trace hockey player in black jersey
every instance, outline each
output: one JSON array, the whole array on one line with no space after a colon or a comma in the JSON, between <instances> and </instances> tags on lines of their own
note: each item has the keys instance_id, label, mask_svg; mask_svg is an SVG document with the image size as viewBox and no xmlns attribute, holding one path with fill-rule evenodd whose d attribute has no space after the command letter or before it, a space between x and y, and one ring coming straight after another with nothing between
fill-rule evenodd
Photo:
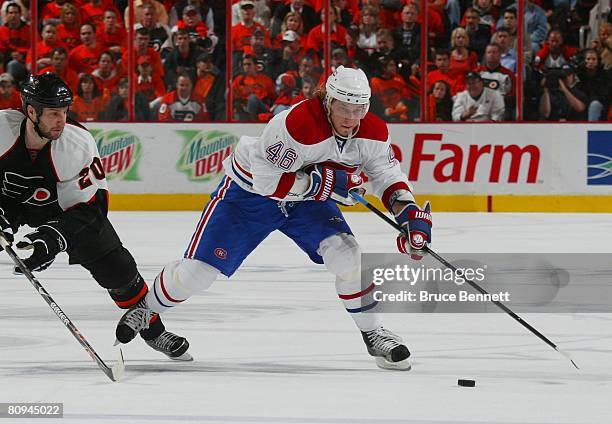
<instances>
[{"instance_id":1,"label":"hockey player in black jersey","mask_svg":"<svg viewBox=\"0 0 612 424\"><path fill-rule=\"evenodd\" d=\"M99 285L107 289L111 297L120 308L127 309L139 302L148 293L148 288L137 268L134 258L122 244L107 216L108 206L108 191L106 179L95 141L88 130L66 117L73 100L72 91L56 74L47 73L39 76L32 76L22 87L23 112L16 110L0 110L0 228L11 242L19 226L27 225L35 229L16 244L17 248L31 250L31 255L23 261L31 271L41 271L49 267L60 252L67 252L70 264L79 264L88 270ZM139 333L150 347L176 360L193 360L187 352L189 345L186 339L166 331L160 317L154 315L149 325Z\"/></svg>"}]
</instances>

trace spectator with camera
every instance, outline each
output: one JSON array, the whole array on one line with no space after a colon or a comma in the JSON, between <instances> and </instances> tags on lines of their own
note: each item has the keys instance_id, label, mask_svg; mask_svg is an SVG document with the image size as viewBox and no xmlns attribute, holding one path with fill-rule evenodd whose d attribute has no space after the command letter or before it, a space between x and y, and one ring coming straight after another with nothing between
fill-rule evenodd
<instances>
[{"instance_id":1,"label":"spectator with camera","mask_svg":"<svg viewBox=\"0 0 612 424\"><path fill-rule=\"evenodd\" d=\"M488 121L503 121L505 109L503 99L500 93L485 87L484 82L479 73L475 72L470 72L467 76L467 89L457 94L454 101L452 113L453 121L479 122Z\"/></svg>"},{"instance_id":2,"label":"spectator with camera","mask_svg":"<svg viewBox=\"0 0 612 424\"><path fill-rule=\"evenodd\" d=\"M612 70L604 70L600 65L600 60L596 50L587 48L584 52L584 62L578 67L577 74L579 81L576 87L586 95L587 115L587 119L592 122L606 120L606 112L610 105L610 91L612 88Z\"/></svg>"},{"instance_id":3,"label":"spectator with camera","mask_svg":"<svg viewBox=\"0 0 612 424\"><path fill-rule=\"evenodd\" d=\"M560 69L555 69L547 71L541 81L543 92L539 105L539 110L540 116L543 120L554 121L584 121L586 118L586 105L587 99L585 94L576 86L577 82L575 71L570 65L565 65Z\"/></svg>"}]
</instances>

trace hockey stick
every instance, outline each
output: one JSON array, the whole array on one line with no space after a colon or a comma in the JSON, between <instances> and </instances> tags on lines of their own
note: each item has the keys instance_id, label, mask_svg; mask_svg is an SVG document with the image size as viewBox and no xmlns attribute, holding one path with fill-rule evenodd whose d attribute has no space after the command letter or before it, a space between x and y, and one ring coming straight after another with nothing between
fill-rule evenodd
<instances>
[{"instance_id":1,"label":"hockey stick","mask_svg":"<svg viewBox=\"0 0 612 424\"><path fill-rule=\"evenodd\" d=\"M509 307L498 301L490 300L497 306L518 322L543 341L559 353L568 359L576 369L580 369L568 353L558 348L559 347L509 308ZM393 227L400 232L405 233L405 230L396 222L390 218L384 213L370 203L362 196L358 193L354 192L350 192L351 196ZM459 272L457 268L449 262L427 246L423 249L442 264L455 272ZM486 295L489 293L475 282L464 277L465 281L472 287L479 292Z\"/></svg>"},{"instance_id":2,"label":"hockey stick","mask_svg":"<svg viewBox=\"0 0 612 424\"><path fill-rule=\"evenodd\" d=\"M15 264L22 272L53 311L62 322L104 373L114 382L118 381L124 373L125 367L122 351L120 349L120 359L111 367L107 366L72 322L52 298L50 295L15 252L6 238L4 234L0 230L0 245L4 249Z\"/></svg>"}]
</instances>

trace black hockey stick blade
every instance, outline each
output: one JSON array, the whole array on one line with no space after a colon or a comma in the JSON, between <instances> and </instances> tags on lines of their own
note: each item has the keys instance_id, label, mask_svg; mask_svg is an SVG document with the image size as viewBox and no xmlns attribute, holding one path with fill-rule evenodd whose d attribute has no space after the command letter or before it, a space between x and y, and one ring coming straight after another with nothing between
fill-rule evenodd
<instances>
[{"instance_id":1,"label":"black hockey stick blade","mask_svg":"<svg viewBox=\"0 0 612 424\"><path fill-rule=\"evenodd\" d=\"M125 369L125 365L122 352L120 349L120 358L111 368L104 362L78 329L63 311L29 269L15 252L2 231L0 231L0 244L14 263L22 272L22 273L34 287L41 297L44 299L55 314L81 345L98 366L105 374L110 379L115 382L119 381L123 374Z\"/></svg>"},{"instance_id":2,"label":"black hockey stick blade","mask_svg":"<svg viewBox=\"0 0 612 424\"><path fill-rule=\"evenodd\" d=\"M519 316L504 304L498 301L492 300L491 302L497 306L535 335L559 353L568 359L577 370L579 368L576 363L567 352L560 350L558 346ZM350 194L353 198L366 207L394 228L400 232L405 233L405 230L396 222L390 218L383 212L378 209L356 191L350 192ZM424 250L446 267L457 272L457 268L426 245ZM488 292L473 281L466 278L465 281L474 289L483 294L488 294Z\"/></svg>"}]
</instances>

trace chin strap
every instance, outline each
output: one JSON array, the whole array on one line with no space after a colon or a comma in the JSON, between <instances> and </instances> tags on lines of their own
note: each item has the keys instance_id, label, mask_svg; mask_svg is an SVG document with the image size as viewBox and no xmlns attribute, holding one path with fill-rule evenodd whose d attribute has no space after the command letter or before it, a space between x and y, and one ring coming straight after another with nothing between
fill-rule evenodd
<instances>
[{"instance_id":1,"label":"chin strap","mask_svg":"<svg viewBox=\"0 0 612 424\"><path fill-rule=\"evenodd\" d=\"M51 141L51 139L44 135L40 129L39 124L39 123L32 120L28 115L27 117L33 124L34 129L38 136L44 141L44 140ZM38 114L36 111L36 116L38 119Z\"/></svg>"}]
</instances>

